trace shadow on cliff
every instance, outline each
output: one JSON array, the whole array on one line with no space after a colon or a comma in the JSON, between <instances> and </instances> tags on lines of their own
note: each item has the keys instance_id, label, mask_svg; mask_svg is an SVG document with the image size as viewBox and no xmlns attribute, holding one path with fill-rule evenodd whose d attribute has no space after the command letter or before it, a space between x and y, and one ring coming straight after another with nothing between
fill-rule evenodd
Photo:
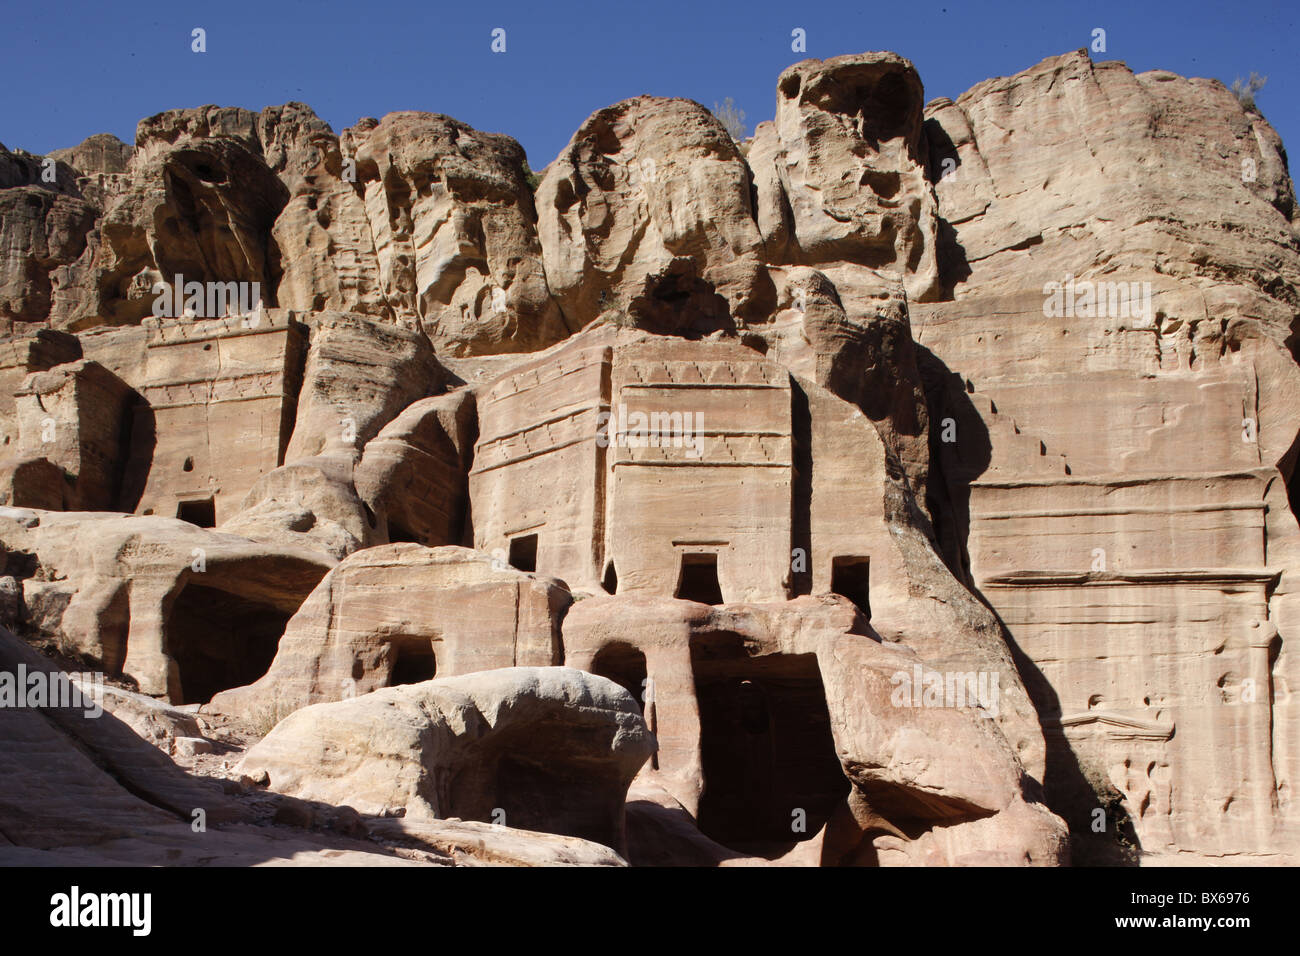
<instances>
[{"instance_id":1,"label":"shadow on cliff","mask_svg":"<svg viewBox=\"0 0 1300 956\"><path fill-rule=\"evenodd\" d=\"M1105 768L1093 768L1092 780L1061 727L1062 708L1060 700L1050 682L1029 656L1023 652L999 614L977 589L972 591L992 612L1002 628L1016 668L1038 714L1045 740L1045 766L1041 798L1049 808L1066 822L1070 833L1071 864L1077 866L1139 866L1142 848L1132 820L1123 804L1123 796L1105 777Z\"/></svg>"},{"instance_id":2,"label":"shadow on cliff","mask_svg":"<svg viewBox=\"0 0 1300 956\"><path fill-rule=\"evenodd\" d=\"M971 387L930 350L917 343L917 358L930 415L930 478L926 498L941 556L952 572L998 618L1018 673L1036 709L1045 736L1046 758L1042 799L1070 826L1072 862L1076 865L1137 866L1141 849L1133 823L1123 807L1121 795L1095 771L1093 783L1060 727L1061 703L1049 680L1017 643L996 609L977 587L971 574L969 547L971 486L991 465L992 443L987 427L969 396ZM1104 812L1103 820L1098 822L1096 810ZM1093 826L1105 822L1100 834Z\"/></svg>"},{"instance_id":3,"label":"shadow on cliff","mask_svg":"<svg viewBox=\"0 0 1300 956\"><path fill-rule=\"evenodd\" d=\"M122 468L119 489L118 509L129 514L135 513L144 494L157 445L157 431L155 411L142 396L135 392L124 416L122 446L126 451L126 459Z\"/></svg>"},{"instance_id":4,"label":"shadow on cliff","mask_svg":"<svg viewBox=\"0 0 1300 956\"><path fill-rule=\"evenodd\" d=\"M969 278L972 273L964 249L958 240L956 230L941 214L937 219L936 253L939 266L940 282L943 299L951 299L956 286ZM927 151L926 173L931 184L937 184L944 176L957 175L962 163L956 146L938 121L932 118L924 121L923 128Z\"/></svg>"},{"instance_id":5,"label":"shadow on cliff","mask_svg":"<svg viewBox=\"0 0 1300 956\"><path fill-rule=\"evenodd\" d=\"M960 375L946 366L941 359L923 345L916 343L917 362L929 412L930 479L928 483L926 506L930 512L941 557L956 577L974 592L967 545L970 523L970 484L987 470L991 461L992 446L987 427L968 395L967 387Z\"/></svg>"}]
</instances>

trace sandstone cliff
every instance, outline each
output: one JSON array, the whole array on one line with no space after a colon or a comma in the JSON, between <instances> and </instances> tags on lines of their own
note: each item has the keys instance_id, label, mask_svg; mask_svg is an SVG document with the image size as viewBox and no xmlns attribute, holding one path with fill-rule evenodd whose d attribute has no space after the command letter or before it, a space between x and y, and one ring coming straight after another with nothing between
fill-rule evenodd
<instances>
[{"instance_id":1,"label":"sandstone cliff","mask_svg":"<svg viewBox=\"0 0 1300 956\"><path fill-rule=\"evenodd\" d=\"M102 135L47 157L0 151L0 624L62 661L105 673L126 727L143 728L149 755L111 781L85 773L93 797L152 835L127 853L144 860L171 844L166 793L138 803L142 779L172 780L156 749L226 782L231 856L284 853L247 835L270 815L305 826L304 847L364 836L416 862L1007 865L1297 860L1300 811L1291 795L1300 770L1300 525L1300 224L1281 140L1219 83L1093 62L1078 51L929 104L912 63L889 52L798 62L777 77L774 118L740 144L693 101L641 96L596 111L536 179L518 142L435 113L401 112L335 132L306 106L174 110L140 121L134 147ZM89 823L63 843L48 825L22 838L23 802L0 800L0 835L36 854L93 843ZM45 787L64 787L63 737L25 723ZM5 660L43 660L0 632Z\"/></svg>"}]
</instances>

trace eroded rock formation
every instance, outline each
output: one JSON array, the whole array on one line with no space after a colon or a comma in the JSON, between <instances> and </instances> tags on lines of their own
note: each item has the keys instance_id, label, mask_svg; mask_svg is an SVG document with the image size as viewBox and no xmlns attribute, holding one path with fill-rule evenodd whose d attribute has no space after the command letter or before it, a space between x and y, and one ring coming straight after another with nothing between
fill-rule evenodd
<instances>
[{"instance_id":1,"label":"eroded rock formation","mask_svg":"<svg viewBox=\"0 0 1300 956\"><path fill-rule=\"evenodd\" d=\"M267 773L271 789L293 796L383 816L398 808L417 821L451 817L487 819L521 828L584 838L621 850L623 845L622 801L632 779L655 747L631 695L609 680L566 667L511 667L492 671L382 689L351 700L305 707L284 720L243 758L244 773Z\"/></svg>"},{"instance_id":2,"label":"eroded rock formation","mask_svg":"<svg viewBox=\"0 0 1300 956\"><path fill-rule=\"evenodd\" d=\"M393 684L407 684L494 668L561 664L559 622L573 597L558 583L514 570L467 549L455 547L428 549L412 543L369 548L343 561L326 576L286 626L274 662L259 682L218 695L213 706L238 713L268 708L276 719L308 704L345 699Z\"/></svg>"},{"instance_id":3,"label":"eroded rock formation","mask_svg":"<svg viewBox=\"0 0 1300 956\"><path fill-rule=\"evenodd\" d=\"M6 770L32 752L41 786L102 804L103 857L151 860L176 849L176 766L224 780L223 859L355 851L357 861L771 865L1016 865L1296 859L1300 841L1293 787L1300 768L1297 655L1300 261L1294 192L1277 134L1218 83L1094 62L1080 51L928 104L913 64L891 52L798 62L777 78L775 118L739 145L699 103L643 95L596 111L536 180L518 143L434 113L401 112L335 133L306 106L168 111L140 122L134 148L104 136L46 157L0 150L0 454L0 623L63 664L101 671L114 686L112 741L95 739L71 718L7 714ZM95 843L92 820L75 813L64 838L46 814L13 852L28 857ZM299 849L268 845L258 827L271 819L301 828ZM3 664L56 665L0 632ZM24 812L0 784L0 835ZM101 758L59 764L77 746Z\"/></svg>"},{"instance_id":4,"label":"eroded rock formation","mask_svg":"<svg viewBox=\"0 0 1300 956\"><path fill-rule=\"evenodd\" d=\"M944 280L953 301L912 306L912 322L932 394L932 443L950 504L934 508L949 556L998 612L1026 660L1021 669L1048 734L1048 801L1070 819L1080 861L1115 859L1113 843L1093 837L1083 821L1105 794L1142 854L1194 860L1246 853L1263 859L1294 852L1294 695L1298 677L1289 631L1295 619L1295 463L1300 412L1300 373L1294 357L1300 271L1293 192L1280 142L1260 114L1243 109L1221 84L1158 71L1135 75L1118 63L1093 64L1083 52L1050 59L1020 75L981 83L957 100L929 104L926 125L941 215L950 228ZM950 419L956 441L935 441L935 420Z\"/></svg>"}]
</instances>

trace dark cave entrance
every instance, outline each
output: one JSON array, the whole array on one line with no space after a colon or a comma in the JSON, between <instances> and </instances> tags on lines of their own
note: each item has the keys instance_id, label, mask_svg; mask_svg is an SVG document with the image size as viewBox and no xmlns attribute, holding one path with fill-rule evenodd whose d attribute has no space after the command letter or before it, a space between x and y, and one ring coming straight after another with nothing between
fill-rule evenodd
<instances>
[{"instance_id":1,"label":"dark cave entrance","mask_svg":"<svg viewBox=\"0 0 1300 956\"><path fill-rule=\"evenodd\" d=\"M199 527L208 528L215 527L216 523L214 498L209 497L205 499L182 501L178 503L176 517Z\"/></svg>"},{"instance_id":2,"label":"dark cave entrance","mask_svg":"<svg viewBox=\"0 0 1300 956\"><path fill-rule=\"evenodd\" d=\"M425 638L404 638L390 642L390 652L393 656L388 682L388 686L394 686L418 683L434 679L437 670L436 657L432 640Z\"/></svg>"},{"instance_id":3,"label":"dark cave entrance","mask_svg":"<svg viewBox=\"0 0 1300 956\"><path fill-rule=\"evenodd\" d=\"M601 649L592 661L591 672L599 676L605 677L624 687L632 696L644 712L646 701L644 700L647 677L647 666L645 654L633 646L623 643L613 643Z\"/></svg>"},{"instance_id":4,"label":"dark cave entrance","mask_svg":"<svg viewBox=\"0 0 1300 956\"><path fill-rule=\"evenodd\" d=\"M537 568L538 534L533 534L519 536L511 540L510 544L508 562L511 566L521 571L533 573Z\"/></svg>"},{"instance_id":5,"label":"dark cave entrance","mask_svg":"<svg viewBox=\"0 0 1300 956\"><path fill-rule=\"evenodd\" d=\"M713 605L724 604L719 581L716 553L686 553L681 556L681 564L675 596L679 599Z\"/></svg>"},{"instance_id":6,"label":"dark cave entrance","mask_svg":"<svg viewBox=\"0 0 1300 956\"><path fill-rule=\"evenodd\" d=\"M178 666L182 704L206 703L218 692L253 683L267 672L276 653L279 640L291 615L271 605L246 598L236 594L190 582L186 584L175 600L166 622L166 644L168 652Z\"/></svg>"},{"instance_id":7,"label":"dark cave entrance","mask_svg":"<svg viewBox=\"0 0 1300 956\"><path fill-rule=\"evenodd\" d=\"M869 592L869 558L864 556L837 556L832 559L832 592L847 598L857 606L869 621L871 615Z\"/></svg>"},{"instance_id":8,"label":"dark cave entrance","mask_svg":"<svg viewBox=\"0 0 1300 956\"><path fill-rule=\"evenodd\" d=\"M704 782L698 817L700 829L711 838L733 849L769 856L785 852L793 843L814 837L851 788L836 754L825 695L815 654L748 656L740 635L716 635L692 644L691 655L701 730L701 758ZM798 832L793 825L802 817L803 829Z\"/></svg>"}]
</instances>

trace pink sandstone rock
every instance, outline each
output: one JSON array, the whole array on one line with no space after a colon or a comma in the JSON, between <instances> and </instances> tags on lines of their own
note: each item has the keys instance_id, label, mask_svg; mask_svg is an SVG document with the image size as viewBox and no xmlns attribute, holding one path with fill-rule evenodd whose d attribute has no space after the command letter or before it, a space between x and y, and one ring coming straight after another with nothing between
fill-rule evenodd
<instances>
[{"instance_id":1,"label":"pink sandstone rock","mask_svg":"<svg viewBox=\"0 0 1300 956\"><path fill-rule=\"evenodd\" d=\"M46 158L0 149L0 619L33 645L82 660L143 693L232 720L312 730L302 708L321 702L347 715L399 701L411 734L423 681L470 672L496 695L508 667L581 667L626 687L658 747L628 750L617 779L636 777L626 847L632 862L729 866L1293 862L1297 859L1297 628L1300 251L1294 192L1278 134L1219 83L1095 62L1080 50L928 104L912 63L883 51L795 63L777 77L775 116L741 144L699 103L642 96L594 112L537 180L517 142L433 113L399 112L335 133L305 105L171 110L140 122L134 147L102 135ZM267 793L313 860L329 857L317 823L394 840L422 862L623 862L612 850L487 824L360 822L340 808ZM66 774L40 758L42 793L67 788L104 807L107 830L73 812L66 842L43 815L21 853L144 860L176 848L163 823L83 761ZM587 732L573 701L530 691L504 697L559 705L555 734L530 710L479 769L498 781ZM158 282L184 279L260 289L261 304L155 317ZM622 792L557 824L538 789L529 826L591 833L622 851ZM297 790L345 803L347 786L324 761L283 752ZM387 766L382 739L345 733L357 768ZM289 852L228 831L229 859ZM27 721L14 734L50 755L68 744ZM22 807L0 784L1 825ZM418 746L400 759L405 773L428 762Z\"/></svg>"},{"instance_id":2,"label":"pink sandstone rock","mask_svg":"<svg viewBox=\"0 0 1300 956\"><path fill-rule=\"evenodd\" d=\"M355 697L386 686L501 667L560 664L559 621L572 598L553 580L521 573L484 555L459 547L428 548L404 543L365 549L344 560L325 577L289 621L267 674L255 683L220 693L210 703L215 710L243 714L266 713L273 723L304 705Z\"/></svg>"}]
</instances>

